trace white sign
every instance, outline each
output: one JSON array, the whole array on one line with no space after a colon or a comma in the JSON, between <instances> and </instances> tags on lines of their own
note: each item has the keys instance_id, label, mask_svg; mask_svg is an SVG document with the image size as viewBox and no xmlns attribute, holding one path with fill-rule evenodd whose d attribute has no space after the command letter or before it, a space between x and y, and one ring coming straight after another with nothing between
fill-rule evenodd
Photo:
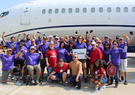
<instances>
[{"instance_id":1,"label":"white sign","mask_svg":"<svg viewBox=\"0 0 135 95\"><path fill-rule=\"evenodd\" d=\"M86 52L87 54L86 48L82 48L84 49L73 49L73 55L76 54L78 55L79 59L87 59L85 58Z\"/></svg>"}]
</instances>

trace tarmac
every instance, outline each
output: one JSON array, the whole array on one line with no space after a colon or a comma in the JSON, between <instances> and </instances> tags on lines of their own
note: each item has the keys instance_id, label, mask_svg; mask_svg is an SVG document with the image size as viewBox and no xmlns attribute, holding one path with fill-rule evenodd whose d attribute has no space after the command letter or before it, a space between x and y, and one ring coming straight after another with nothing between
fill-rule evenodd
<instances>
[{"instance_id":1,"label":"tarmac","mask_svg":"<svg viewBox=\"0 0 135 95\"><path fill-rule=\"evenodd\" d=\"M62 84L54 83L47 82L47 75L46 71L45 73L42 85L28 85L24 84L20 86L17 86L13 83L16 82L9 77L8 80L9 81L5 84L4 85L1 81L2 73L1 69L0 71L0 95L135 95L135 53L128 53L128 85L123 85L124 81L119 83L119 84L118 88L114 88L114 84L110 86L106 86L106 88L104 90L100 91L101 90L95 91L94 86L93 84L85 83L82 79L82 88L79 90L74 87L75 86L69 85L68 84L65 88ZM2 68L2 65L0 60L0 69ZM21 80L20 82L22 82Z\"/></svg>"}]
</instances>

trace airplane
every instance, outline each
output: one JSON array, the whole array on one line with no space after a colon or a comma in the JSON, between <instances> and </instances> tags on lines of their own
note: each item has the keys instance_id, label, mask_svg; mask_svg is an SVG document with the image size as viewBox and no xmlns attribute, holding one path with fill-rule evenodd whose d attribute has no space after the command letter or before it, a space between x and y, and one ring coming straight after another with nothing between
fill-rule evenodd
<instances>
[{"instance_id":1,"label":"airplane","mask_svg":"<svg viewBox=\"0 0 135 95\"><path fill-rule=\"evenodd\" d=\"M2 31L6 31L5 37L9 40L11 36L15 36L16 38L19 33L27 32L25 33L33 35L35 31L39 31L48 35L52 35L59 34L59 36L71 35L75 35L74 34L77 29L79 34L85 36L86 32L86 30L91 30L95 31L91 34L100 38L100 37L106 35L113 38L114 40L117 35L118 35L122 37L124 33L125 34L126 34L130 37L129 31L133 31L135 34L135 0L37 0L33 1L30 1L13 7L6 10L0 14L0 28L1 34L0 32L0 37L2 37ZM132 41L129 45L129 51L134 52L135 52L135 36ZM33 32L33 28L34 26L34 30Z\"/></svg>"}]
</instances>

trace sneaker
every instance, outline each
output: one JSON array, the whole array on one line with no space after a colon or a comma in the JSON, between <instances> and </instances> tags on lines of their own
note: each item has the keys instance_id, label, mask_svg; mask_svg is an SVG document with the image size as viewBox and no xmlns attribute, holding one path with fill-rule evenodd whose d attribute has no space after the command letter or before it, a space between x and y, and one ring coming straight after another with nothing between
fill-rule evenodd
<instances>
[{"instance_id":1,"label":"sneaker","mask_svg":"<svg viewBox=\"0 0 135 95\"><path fill-rule=\"evenodd\" d=\"M127 85L128 84L126 80L124 83L124 85Z\"/></svg>"},{"instance_id":2,"label":"sneaker","mask_svg":"<svg viewBox=\"0 0 135 95\"><path fill-rule=\"evenodd\" d=\"M14 76L10 79L14 80L16 77L17 76Z\"/></svg>"},{"instance_id":3,"label":"sneaker","mask_svg":"<svg viewBox=\"0 0 135 95\"><path fill-rule=\"evenodd\" d=\"M106 88L105 84L104 86L102 86L101 85L100 90L102 90Z\"/></svg>"},{"instance_id":4,"label":"sneaker","mask_svg":"<svg viewBox=\"0 0 135 95\"><path fill-rule=\"evenodd\" d=\"M124 79L124 77L122 75L121 78L122 82Z\"/></svg>"},{"instance_id":5,"label":"sneaker","mask_svg":"<svg viewBox=\"0 0 135 95\"><path fill-rule=\"evenodd\" d=\"M112 85L114 83L110 83L107 85Z\"/></svg>"},{"instance_id":6,"label":"sneaker","mask_svg":"<svg viewBox=\"0 0 135 95\"><path fill-rule=\"evenodd\" d=\"M33 84L35 84L35 81L33 80L30 82Z\"/></svg>"},{"instance_id":7,"label":"sneaker","mask_svg":"<svg viewBox=\"0 0 135 95\"><path fill-rule=\"evenodd\" d=\"M77 89L81 89L81 86L78 86Z\"/></svg>"},{"instance_id":8,"label":"sneaker","mask_svg":"<svg viewBox=\"0 0 135 95\"><path fill-rule=\"evenodd\" d=\"M18 81L17 82L16 80L15 85L19 86L23 84Z\"/></svg>"},{"instance_id":9,"label":"sneaker","mask_svg":"<svg viewBox=\"0 0 135 95\"><path fill-rule=\"evenodd\" d=\"M24 77L20 76L20 80L24 79L22 78Z\"/></svg>"},{"instance_id":10,"label":"sneaker","mask_svg":"<svg viewBox=\"0 0 135 95\"><path fill-rule=\"evenodd\" d=\"M63 84L64 88L66 85L66 83L64 81Z\"/></svg>"},{"instance_id":11,"label":"sneaker","mask_svg":"<svg viewBox=\"0 0 135 95\"><path fill-rule=\"evenodd\" d=\"M36 80L36 84L39 84L39 82L40 81Z\"/></svg>"},{"instance_id":12,"label":"sneaker","mask_svg":"<svg viewBox=\"0 0 135 95\"><path fill-rule=\"evenodd\" d=\"M98 90L98 87L95 87L95 90Z\"/></svg>"},{"instance_id":13,"label":"sneaker","mask_svg":"<svg viewBox=\"0 0 135 95\"><path fill-rule=\"evenodd\" d=\"M117 88L118 86L119 85L115 85L114 88Z\"/></svg>"},{"instance_id":14,"label":"sneaker","mask_svg":"<svg viewBox=\"0 0 135 95\"><path fill-rule=\"evenodd\" d=\"M122 82L121 78L120 80L119 78L119 82Z\"/></svg>"}]
</instances>

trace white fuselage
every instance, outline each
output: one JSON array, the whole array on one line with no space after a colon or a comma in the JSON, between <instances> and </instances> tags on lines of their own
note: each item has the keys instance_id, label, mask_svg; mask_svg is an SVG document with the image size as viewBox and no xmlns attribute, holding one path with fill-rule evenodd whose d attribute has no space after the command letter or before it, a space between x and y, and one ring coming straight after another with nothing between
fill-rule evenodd
<instances>
[{"instance_id":1,"label":"white fuselage","mask_svg":"<svg viewBox=\"0 0 135 95\"><path fill-rule=\"evenodd\" d=\"M122 34L128 34L126 35L130 36L129 31L135 31L135 0L80 0L82 1L76 0L35 0L37 1L32 1L27 3L21 4L11 8L4 12L9 11L9 14L5 16L0 18L0 30L1 32L5 31L6 33L5 35L7 39L11 37L12 36L16 36L19 34L17 33L25 32L32 35L35 31L39 31L44 33L48 35L51 34L51 35L58 34L61 36L70 35L74 35L75 31L79 30L78 31L79 34L85 36L86 30L93 30L92 36L96 36L100 37L106 35L111 36L114 40L117 35L122 36L124 35ZM135 38L133 38L133 40L130 45L135 46ZM33 26L35 30L34 32L33 30ZM2 33L0 33L0 36L2 36Z\"/></svg>"}]
</instances>

